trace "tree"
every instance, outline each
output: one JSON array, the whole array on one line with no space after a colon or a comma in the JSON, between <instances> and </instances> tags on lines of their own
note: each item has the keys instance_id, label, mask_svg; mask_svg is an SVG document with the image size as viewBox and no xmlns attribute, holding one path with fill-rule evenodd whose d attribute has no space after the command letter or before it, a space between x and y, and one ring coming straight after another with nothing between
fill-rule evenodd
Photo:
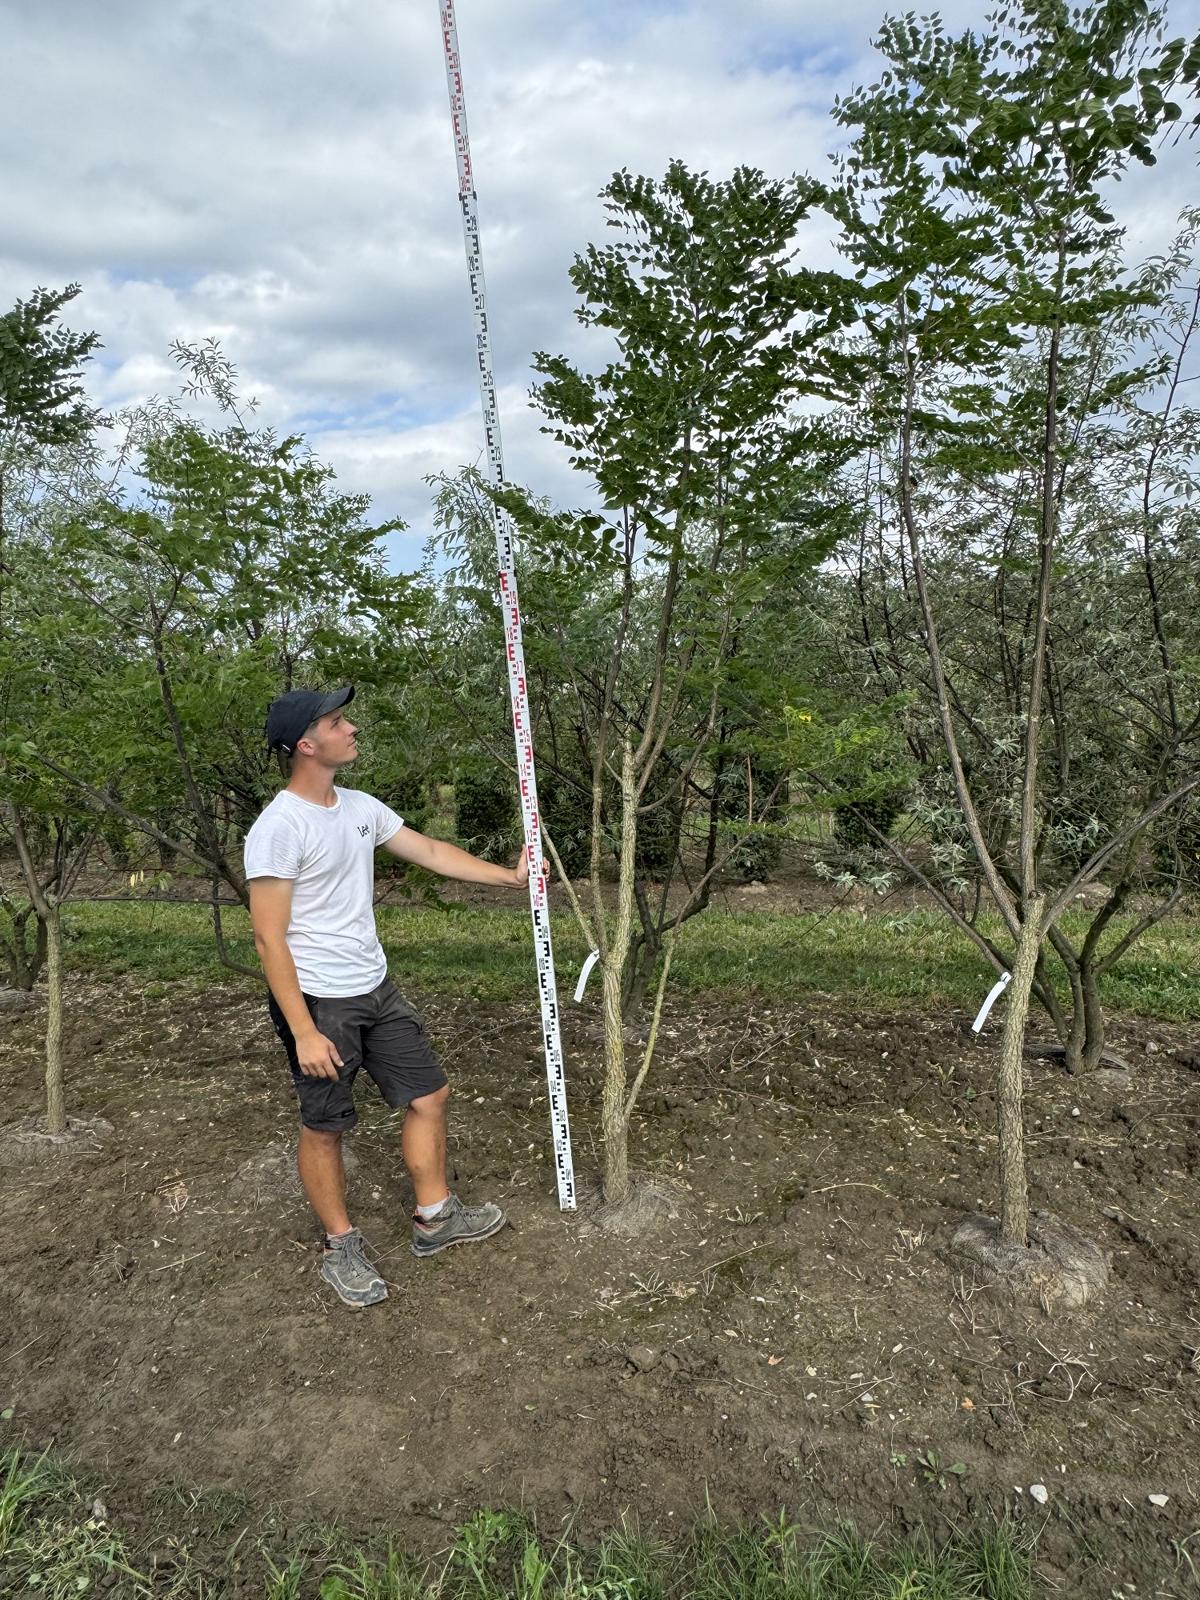
<instances>
[{"instance_id":1,"label":"tree","mask_svg":"<svg viewBox=\"0 0 1200 1600\"><path fill-rule=\"evenodd\" d=\"M46 1083L47 1129L54 1136L67 1132L67 1120L62 1047L64 1024L64 972L62 906L69 901L95 844L98 819L75 787L56 777L35 754L35 750L61 764L88 771L93 782L104 784L107 774L103 764L106 689L112 687L102 640L64 627L60 593L39 541L10 541L10 570L15 578L6 633L0 645L0 680L4 686L4 733L0 763L0 833L13 850L37 931L33 959L27 958L20 906L10 907L12 976L20 985L31 988L44 958L47 978Z\"/></svg>"},{"instance_id":2,"label":"tree","mask_svg":"<svg viewBox=\"0 0 1200 1600\"><path fill-rule=\"evenodd\" d=\"M96 333L75 334L58 323L59 313L79 292L78 284L56 292L39 288L0 319L0 768L0 826L15 852L23 892L0 881L0 902L10 929L6 940L12 982L31 987L44 959L49 977L46 1071L48 1129L55 1136L66 1131L62 1062L62 959L60 905L86 860L93 836L74 804L52 785L32 779L15 750L34 716L45 718L47 702L56 694L58 668L65 667L54 636L28 624L38 609L26 613L18 587L25 581L45 589L44 547L35 531L87 469L93 457L92 436L98 413L85 401L79 375L99 343ZM32 949L26 940L31 916L34 928Z\"/></svg>"},{"instance_id":3,"label":"tree","mask_svg":"<svg viewBox=\"0 0 1200 1600\"><path fill-rule=\"evenodd\" d=\"M538 354L535 399L552 434L593 486L602 509L558 513L516 490L499 495L522 534L524 610L547 620L536 636L529 669L566 690L540 703L539 747L555 751L554 776L581 786L590 810L588 907L571 891L572 904L601 961L605 1039L603 1111L606 1199L620 1204L629 1194L629 1122L651 1063L674 945L681 927L705 905L712 878L729 852L719 849L720 805L713 803L705 861L672 904L668 880L654 897L639 864L638 842L666 807L683 818L704 779L728 764L751 722L758 747L784 742L785 675L759 677L753 718L744 714L752 678L739 667L740 652L777 593L793 589L831 547L841 524L823 485L845 448L819 414L845 369L830 333L845 310L840 280L795 265L796 229L822 195L817 183L771 180L747 168L718 183L674 163L660 182L618 172L602 194L616 240L577 257L571 270L582 325L609 333L617 355L600 373L585 373L563 357ZM658 971L648 1043L631 1082L622 1019L638 949ZM610 839L617 849L616 910L605 907L601 868ZM757 803L768 808L777 800L782 778ZM562 760L568 745L583 759Z\"/></svg>"},{"instance_id":4,"label":"tree","mask_svg":"<svg viewBox=\"0 0 1200 1600\"><path fill-rule=\"evenodd\" d=\"M221 905L247 899L240 863L241 834L274 787L262 731L266 703L297 675L318 682L350 679L370 693L398 688L403 679L403 633L415 609L411 583L385 573L376 529L366 521L366 498L341 494L301 440L248 429L237 414L233 426L205 431L170 403L130 414L117 459L125 473L83 472L69 493L49 469L9 560L11 625L0 642L0 677L7 688L0 800L37 915L45 927L51 1005L48 1041L51 1124L62 1121L60 913L102 819L114 817L173 852L208 879L217 949L230 967L222 930ZM232 371L212 349L182 353L232 407Z\"/></svg>"},{"instance_id":5,"label":"tree","mask_svg":"<svg viewBox=\"0 0 1200 1600\"><path fill-rule=\"evenodd\" d=\"M240 858L241 839L275 785L261 730L266 704L296 680L351 681L364 688L397 691L404 679L403 637L416 609L414 585L384 571L379 539L398 525L367 522L368 499L336 490L332 471L314 458L302 439L248 428L235 401L233 368L213 348L177 350L181 359L233 418L229 426L206 431L173 409L150 420L130 418L140 445L133 492L98 496L62 530L53 558L76 603L104 623L121 667L121 718L110 723L123 800L87 785L92 804L120 812L135 828L162 837L155 815L172 824L171 844L209 877L217 948L228 965L219 909L226 898L248 903Z\"/></svg>"},{"instance_id":6,"label":"tree","mask_svg":"<svg viewBox=\"0 0 1200 1600\"><path fill-rule=\"evenodd\" d=\"M1113 834L1092 840L1068 881L1049 891L1054 739L1059 732L1054 620L1072 531L1064 518L1064 489L1094 419L1125 403L1143 379L1137 366L1087 365L1100 330L1145 302L1144 285L1112 276L1119 231L1105 207L1104 192L1135 161L1152 164L1154 135L1181 115L1171 87L1200 71L1200 43L1161 42L1162 12L1131 0L1105 0L1073 11L1053 0L999 9L985 34L948 38L938 19L889 21L878 40L886 62L878 83L838 104L838 119L856 132L837 187L842 247L862 285L870 379L864 412L874 431L874 456L864 485L903 532L903 582L920 618L930 699L965 837L1016 955L1001 1052L1001 1231L1011 1243L1027 1242L1028 1204L1020 1115L1021 1054L1029 999L1048 934L1062 947L1058 923L1076 894L1192 790L1197 779L1173 781ZM971 567L995 573L1005 632L1006 705L973 726L959 677L948 670L947 547L958 574ZM981 783L963 750L970 739L1004 752L1007 785L997 792L994 761Z\"/></svg>"}]
</instances>

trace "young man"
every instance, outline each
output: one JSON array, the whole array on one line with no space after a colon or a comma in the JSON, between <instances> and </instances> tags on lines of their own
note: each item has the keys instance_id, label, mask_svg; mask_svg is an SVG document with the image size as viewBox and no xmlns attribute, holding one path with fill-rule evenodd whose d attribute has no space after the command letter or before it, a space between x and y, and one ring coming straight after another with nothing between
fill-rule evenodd
<instances>
[{"instance_id":1,"label":"young man","mask_svg":"<svg viewBox=\"0 0 1200 1600\"><path fill-rule=\"evenodd\" d=\"M433 1053L422 1022L388 978L373 913L374 853L377 847L444 877L517 889L525 887L529 875L524 857L515 869L497 866L411 829L387 805L364 793L334 786L335 773L357 758L356 729L344 712L355 692L348 687L326 694L299 688L277 698L268 709L267 744L290 758L290 781L257 818L245 841L244 859L256 945L269 987L271 1019L288 1055L301 1112L298 1165L304 1190L326 1233L321 1274L346 1304L358 1309L386 1299L387 1290L347 1212L341 1140L357 1120L351 1088L361 1066L391 1107L404 1110L402 1152L416 1195L412 1250L420 1258L454 1244L487 1239L505 1225L505 1215L494 1203L469 1208L447 1189L446 1174L447 1079Z\"/></svg>"}]
</instances>

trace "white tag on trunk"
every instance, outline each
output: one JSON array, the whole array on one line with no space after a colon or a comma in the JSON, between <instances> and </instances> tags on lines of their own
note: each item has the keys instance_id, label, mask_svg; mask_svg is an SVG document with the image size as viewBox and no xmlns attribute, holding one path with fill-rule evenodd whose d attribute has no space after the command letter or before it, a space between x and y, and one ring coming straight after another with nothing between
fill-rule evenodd
<instances>
[{"instance_id":1,"label":"white tag on trunk","mask_svg":"<svg viewBox=\"0 0 1200 1600\"><path fill-rule=\"evenodd\" d=\"M980 1033L995 1002L1007 987L1011 980L1011 972L1004 972L987 995L972 1025L972 1031L976 1034Z\"/></svg>"},{"instance_id":2,"label":"white tag on trunk","mask_svg":"<svg viewBox=\"0 0 1200 1600\"><path fill-rule=\"evenodd\" d=\"M599 958L599 950L592 950L586 959L581 971L574 994L574 1000L578 1002L582 1001L586 985L592 970Z\"/></svg>"}]
</instances>

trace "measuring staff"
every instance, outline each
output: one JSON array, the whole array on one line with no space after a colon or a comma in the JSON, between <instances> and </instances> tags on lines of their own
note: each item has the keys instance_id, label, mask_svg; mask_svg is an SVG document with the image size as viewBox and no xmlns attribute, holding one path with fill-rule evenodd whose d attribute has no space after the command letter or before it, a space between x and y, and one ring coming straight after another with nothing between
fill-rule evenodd
<instances>
[{"instance_id":1,"label":"measuring staff","mask_svg":"<svg viewBox=\"0 0 1200 1600\"><path fill-rule=\"evenodd\" d=\"M560 1209L574 1209L576 1201L545 868L542 851L532 736L510 518L498 507L493 508L519 788L549 1096L551 1127ZM505 480L497 399L491 354L476 196L467 131L466 111L453 0L439 1L469 280L474 310L480 387L490 481L498 488Z\"/></svg>"}]
</instances>

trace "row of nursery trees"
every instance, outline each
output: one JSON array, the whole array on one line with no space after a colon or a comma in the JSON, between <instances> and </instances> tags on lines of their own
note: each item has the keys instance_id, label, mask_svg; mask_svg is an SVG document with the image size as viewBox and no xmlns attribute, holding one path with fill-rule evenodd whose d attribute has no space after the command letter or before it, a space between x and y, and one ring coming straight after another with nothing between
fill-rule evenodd
<instances>
[{"instance_id":1,"label":"row of nursery trees","mask_svg":"<svg viewBox=\"0 0 1200 1600\"><path fill-rule=\"evenodd\" d=\"M581 475L580 511L512 486L496 498L519 529L519 570L548 852L603 972L605 1190L614 1202L627 1195L630 1120L649 1067L675 945L724 872L759 869L816 809L841 817L842 874L874 882L917 881L998 972L1012 970L1001 1049L1003 1224L1010 1240L1028 1233L1020 1103L1021 1055L1031 998L1047 1014L1070 1072L1094 1068L1105 1048L1100 979L1200 882L1200 550L1196 494L1200 417L1188 400L1200 310L1194 212L1167 253L1134 267L1108 207L1131 163L1150 164L1200 74L1200 43L1166 39L1162 13L1134 0L1068 7L1031 0L997 13L984 33L950 37L936 19L884 24L879 79L835 105L847 150L828 176L773 179L746 168L719 182L674 163L660 181L619 172L602 194L611 235L572 263L580 323L608 337L611 360L596 373L539 352L534 401ZM175 348L189 381L181 399L101 419L80 380L97 340L60 326L72 290L35 293L0 321L0 792L3 935L11 982L27 983L44 955L50 991L50 1128L61 1128L61 911L94 856L185 865L207 883L222 954L221 906L246 900L238 843L276 782L260 743L264 703L292 681L355 681L370 713L369 763L355 778L413 813L430 784L457 771L464 790L512 767L490 528L495 498L469 469L434 484L438 531L421 575L390 575L364 498L342 493L300 438L276 438L240 406L230 366L213 345ZM829 268L813 268L797 245L826 227L837 246ZM649 1043L627 1062L625 1021L647 1007ZM196 397L220 408L218 426L201 425L188 410ZM1086 931L1067 936L1062 913L1083 903Z\"/></svg>"}]
</instances>

